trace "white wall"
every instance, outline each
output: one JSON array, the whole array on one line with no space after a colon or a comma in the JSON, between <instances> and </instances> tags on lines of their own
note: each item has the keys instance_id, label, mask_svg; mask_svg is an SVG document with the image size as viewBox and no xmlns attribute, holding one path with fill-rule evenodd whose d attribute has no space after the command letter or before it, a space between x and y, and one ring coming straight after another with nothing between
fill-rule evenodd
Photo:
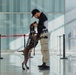
<instances>
[{"instance_id":1,"label":"white wall","mask_svg":"<svg viewBox=\"0 0 76 75\"><path fill-rule=\"evenodd\" d=\"M76 0L65 0L65 11L68 12L69 12L75 9L76 7Z\"/></svg>"}]
</instances>

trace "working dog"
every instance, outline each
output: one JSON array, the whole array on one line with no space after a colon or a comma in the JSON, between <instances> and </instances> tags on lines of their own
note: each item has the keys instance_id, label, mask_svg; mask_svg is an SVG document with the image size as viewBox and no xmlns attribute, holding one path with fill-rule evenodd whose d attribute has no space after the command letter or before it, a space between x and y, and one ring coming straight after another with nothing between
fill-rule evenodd
<instances>
[{"instance_id":1,"label":"working dog","mask_svg":"<svg viewBox=\"0 0 76 75\"><path fill-rule=\"evenodd\" d=\"M29 58L29 54L33 47L34 49L38 43L37 36L33 36L36 34L35 30L35 26L34 28L33 24L37 23L35 22L31 24L29 28L30 28L30 31L28 40L25 48L23 49L25 50L19 51L17 52L23 52L24 57L24 61L22 63L22 69L25 70L24 63L26 67L28 70L29 68L27 65L27 63Z\"/></svg>"}]
</instances>

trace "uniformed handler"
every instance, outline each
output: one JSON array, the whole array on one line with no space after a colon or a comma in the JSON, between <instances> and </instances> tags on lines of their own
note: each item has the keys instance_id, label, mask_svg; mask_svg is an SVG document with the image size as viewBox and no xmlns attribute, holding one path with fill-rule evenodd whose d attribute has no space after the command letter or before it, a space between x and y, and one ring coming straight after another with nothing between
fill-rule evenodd
<instances>
[{"instance_id":1,"label":"uniformed handler","mask_svg":"<svg viewBox=\"0 0 76 75\"><path fill-rule=\"evenodd\" d=\"M33 9L31 13L32 13L32 17L36 17L34 18L39 19L38 25L37 23L33 25L36 26L37 26L38 34L38 38L42 37L44 37L40 39L41 49L42 56L42 60L43 64L42 65L38 65L39 69L42 70L47 70L45 69L49 70L50 68L50 59L49 56L50 58L49 53L48 44L49 40L48 36L49 38L48 29L48 19L44 13L39 11L38 9Z\"/></svg>"}]
</instances>

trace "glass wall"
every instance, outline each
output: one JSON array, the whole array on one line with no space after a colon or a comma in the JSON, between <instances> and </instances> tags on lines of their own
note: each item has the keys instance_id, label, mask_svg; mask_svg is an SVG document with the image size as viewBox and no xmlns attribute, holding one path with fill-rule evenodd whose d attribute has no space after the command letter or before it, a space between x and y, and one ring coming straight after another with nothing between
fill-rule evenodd
<instances>
[{"instance_id":1,"label":"glass wall","mask_svg":"<svg viewBox=\"0 0 76 75\"><path fill-rule=\"evenodd\" d=\"M42 11L47 12L62 12L63 14L64 10L64 0L0 0L0 11L3 12L31 12L32 9L37 8Z\"/></svg>"},{"instance_id":2,"label":"glass wall","mask_svg":"<svg viewBox=\"0 0 76 75\"><path fill-rule=\"evenodd\" d=\"M74 0L70 1L72 0L66 0L65 3L65 29L64 27L65 31L64 29L66 36L66 50L70 52L74 52L75 54L76 50L76 1Z\"/></svg>"},{"instance_id":3,"label":"glass wall","mask_svg":"<svg viewBox=\"0 0 76 75\"><path fill-rule=\"evenodd\" d=\"M64 25L63 27L64 21L64 0L0 0L0 32L2 35L6 35L21 34L28 34L29 32L29 25L36 20L37 21L39 21L34 18L31 18L31 13L32 9L36 8L43 12L47 15L49 22L49 26L48 28L51 35L50 40L50 49L55 49L53 48L57 49L57 36L63 34L64 32ZM13 37L11 38L1 38L1 42L2 42L1 44L2 50L9 49L19 49L23 48L23 42L24 44L23 37ZM21 45L18 45L19 44ZM11 46L12 45L14 46Z\"/></svg>"}]
</instances>

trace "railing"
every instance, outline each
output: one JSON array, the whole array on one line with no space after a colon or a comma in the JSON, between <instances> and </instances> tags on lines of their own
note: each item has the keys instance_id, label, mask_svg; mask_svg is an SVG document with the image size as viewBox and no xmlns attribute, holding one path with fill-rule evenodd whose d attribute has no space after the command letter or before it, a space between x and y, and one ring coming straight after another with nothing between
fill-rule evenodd
<instances>
[{"instance_id":1,"label":"railing","mask_svg":"<svg viewBox=\"0 0 76 75\"><path fill-rule=\"evenodd\" d=\"M24 49L25 47L25 41L26 43L25 37L27 36L28 38L28 35L22 34L10 35L1 35L0 33L0 59L4 59L1 57L1 38L13 37L22 37L23 35L24 39L23 38L24 42Z\"/></svg>"},{"instance_id":2,"label":"railing","mask_svg":"<svg viewBox=\"0 0 76 75\"><path fill-rule=\"evenodd\" d=\"M67 57L71 56L71 57L73 56L76 57L76 37L70 37L70 38L68 38L65 35L63 35L63 43L61 43L61 40L62 40L62 35L61 36L58 36L59 39L59 45L58 46L59 46L59 55L63 57L61 59L67 59L66 56L67 55ZM63 50L61 49L61 44L63 48ZM70 46L70 47L69 47ZM63 55L63 56L62 56Z\"/></svg>"}]
</instances>

